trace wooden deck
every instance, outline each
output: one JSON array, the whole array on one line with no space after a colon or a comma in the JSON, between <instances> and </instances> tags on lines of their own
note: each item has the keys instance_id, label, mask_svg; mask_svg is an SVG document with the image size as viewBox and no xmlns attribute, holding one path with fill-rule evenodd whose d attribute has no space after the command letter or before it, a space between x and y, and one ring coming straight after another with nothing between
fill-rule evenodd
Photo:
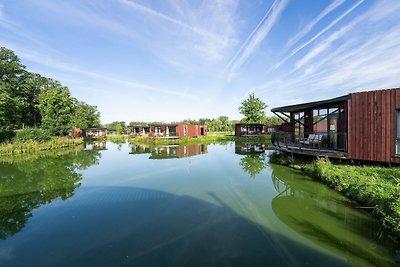
<instances>
[{"instance_id":1,"label":"wooden deck","mask_svg":"<svg viewBox=\"0 0 400 267\"><path fill-rule=\"evenodd\" d=\"M281 151L289 153L302 154L304 155L315 156L332 158L343 159L348 159L348 155L347 152L335 150L323 149L307 147L301 147L296 144L287 144L281 143L280 146L275 146L275 149Z\"/></svg>"}]
</instances>

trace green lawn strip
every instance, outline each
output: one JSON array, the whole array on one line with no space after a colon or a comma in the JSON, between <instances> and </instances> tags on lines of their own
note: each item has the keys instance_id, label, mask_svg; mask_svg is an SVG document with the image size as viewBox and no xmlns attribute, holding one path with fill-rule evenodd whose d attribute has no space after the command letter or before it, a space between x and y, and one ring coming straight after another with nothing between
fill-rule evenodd
<instances>
[{"instance_id":1,"label":"green lawn strip","mask_svg":"<svg viewBox=\"0 0 400 267\"><path fill-rule=\"evenodd\" d=\"M232 141L243 142L257 142L264 143L270 141L270 135L264 135L257 137L237 137L232 134L234 133L223 133L217 132L219 133L210 133L206 136L192 137L184 137L173 139L161 138L157 137L145 136L131 137L127 139L131 143L149 145L183 145L198 144L202 144L223 143Z\"/></svg>"}]
</instances>

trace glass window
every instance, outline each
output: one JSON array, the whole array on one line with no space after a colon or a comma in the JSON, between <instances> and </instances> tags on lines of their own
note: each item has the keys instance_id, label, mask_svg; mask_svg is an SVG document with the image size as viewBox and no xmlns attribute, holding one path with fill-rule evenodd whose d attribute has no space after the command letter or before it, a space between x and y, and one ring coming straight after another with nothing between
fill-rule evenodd
<instances>
[{"instance_id":1,"label":"glass window","mask_svg":"<svg viewBox=\"0 0 400 267\"><path fill-rule=\"evenodd\" d=\"M294 113L295 125L295 136L298 137L302 137L302 136L304 133L304 112Z\"/></svg>"},{"instance_id":2,"label":"glass window","mask_svg":"<svg viewBox=\"0 0 400 267\"><path fill-rule=\"evenodd\" d=\"M328 110L326 109L317 109L313 110L313 132L316 133L324 133L328 132L328 119L327 121Z\"/></svg>"},{"instance_id":3,"label":"glass window","mask_svg":"<svg viewBox=\"0 0 400 267\"><path fill-rule=\"evenodd\" d=\"M396 154L399 155L400 155L400 110L397 110L397 114L396 125L397 128L396 133Z\"/></svg>"}]
</instances>

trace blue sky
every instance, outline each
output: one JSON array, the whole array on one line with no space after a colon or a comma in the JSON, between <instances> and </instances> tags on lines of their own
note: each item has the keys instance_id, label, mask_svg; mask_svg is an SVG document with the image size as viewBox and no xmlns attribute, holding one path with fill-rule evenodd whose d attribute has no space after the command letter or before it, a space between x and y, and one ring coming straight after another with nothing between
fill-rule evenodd
<instances>
[{"instance_id":1,"label":"blue sky","mask_svg":"<svg viewBox=\"0 0 400 267\"><path fill-rule=\"evenodd\" d=\"M350 92L400 86L400 1L344 0L313 1L309 0L244 1L172 0L143 1L135 0L0 0L0 45L15 50L28 70L56 79L70 88L73 96L98 107L103 123L119 120L130 121L175 121L187 118L215 117L226 114L230 119L241 119L238 109L240 102L253 92L268 104L267 112L273 107L334 97Z\"/></svg>"}]
</instances>

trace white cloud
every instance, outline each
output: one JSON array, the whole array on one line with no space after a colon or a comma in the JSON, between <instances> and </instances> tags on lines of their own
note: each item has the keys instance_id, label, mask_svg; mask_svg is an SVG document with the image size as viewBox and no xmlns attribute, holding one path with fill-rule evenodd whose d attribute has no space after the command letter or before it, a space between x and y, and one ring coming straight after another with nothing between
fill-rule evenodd
<instances>
[{"instance_id":1,"label":"white cloud","mask_svg":"<svg viewBox=\"0 0 400 267\"><path fill-rule=\"evenodd\" d=\"M334 97L351 92L378 89L400 87L398 76L400 72L400 26L400 18L395 11L400 9L400 3L395 4L391 2L378 1L363 13L357 16L339 29L331 33L324 39L315 41L315 46L302 58L296 62L297 71L278 75L274 73L267 75L267 82L256 87L256 93L266 98L272 107L294 103L285 102L281 99L291 100L296 99L295 103L306 102ZM394 11L389 13L386 9L389 2ZM285 95L291 97L281 97Z\"/></svg>"},{"instance_id":2,"label":"white cloud","mask_svg":"<svg viewBox=\"0 0 400 267\"><path fill-rule=\"evenodd\" d=\"M195 51L201 55L203 59L212 60L219 60L223 58L232 45L237 42L235 38L236 33L234 25L234 15L236 11L237 1L227 1L223 2L205 1L200 9L195 9L184 2L171 2L171 6L176 12L175 16L167 15L156 10L129 0L120 0L121 3L129 7L155 18L175 25L187 31L180 32L180 36L174 36L179 42L183 42L179 48L191 47L184 52L189 53Z\"/></svg>"},{"instance_id":3,"label":"white cloud","mask_svg":"<svg viewBox=\"0 0 400 267\"><path fill-rule=\"evenodd\" d=\"M270 9L266 13L259 23L249 36L242 46L235 55L232 60L228 66L230 74L235 74L238 69L245 63L258 48L268 35L270 31L275 24L279 19L281 14L289 2L286 0L275 0Z\"/></svg>"},{"instance_id":4,"label":"white cloud","mask_svg":"<svg viewBox=\"0 0 400 267\"><path fill-rule=\"evenodd\" d=\"M355 9L365 1L366 0L361 0L358 2L345 12L333 21L326 27L309 40L301 45L297 46L296 48L292 50L290 54L283 59L277 63L272 67L272 71L278 68L284 63L300 51L306 47L317 39L323 34L329 30L338 23Z\"/></svg>"},{"instance_id":5,"label":"white cloud","mask_svg":"<svg viewBox=\"0 0 400 267\"><path fill-rule=\"evenodd\" d=\"M335 0L319 14L316 18L311 21L299 32L294 36L287 42L286 47L290 47L296 43L312 30L317 24L320 21L327 15L333 11L345 2L345 0Z\"/></svg>"},{"instance_id":6,"label":"white cloud","mask_svg":"<svg viewBox=\"0 0 400 267\"><path fill-rule=\"evenodd\" d=\"M81 66L73 65L59 61L47 56L40 54L30 52L26 52L22 50L17 49L17 53L22 59L31 61L50 68L62 71L64 73L72 73L98 80L104 81L116 85L125 86L125 87L136 90L145 90L153 92L160 93L166 95L177 96L189 99L195 99L198 97L195 95L190 93L185 90L168 89L157 87L150 85L131 81L122 79L101 73L90 71L85 70Z\"/></svg>"}]
</instances>

